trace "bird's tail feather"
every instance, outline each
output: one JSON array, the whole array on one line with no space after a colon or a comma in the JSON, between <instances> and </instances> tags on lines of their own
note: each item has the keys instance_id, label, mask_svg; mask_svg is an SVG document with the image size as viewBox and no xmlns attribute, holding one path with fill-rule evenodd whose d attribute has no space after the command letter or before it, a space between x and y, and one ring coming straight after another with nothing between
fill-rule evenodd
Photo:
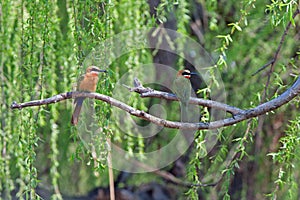
<instances>
[{"instance_id":1,"label":"bird's tail feather","mask_svg":"<svg viewBox=\"0 0 300 200\"><path fill-rule=\"evenodd\" d=\"M188 122L189 121L188 116L188 103L181 103L181 122Z\"/></svg>"},{"instance_id":2,"label":"bird's tail feather","mask_svg":"<svg viewBox=\"0 0 300 200\"><path fill-rule=\"evenodd\" d=\"M181 133L185 139L185 141L181 141L181 142L185 142L186 143L184 145L187 149L189 145L192 144L194 137L190 130L185 130L183 129L182 128ZM188 104L189 103L181 103L181 122L189 122ZM184 149L186 150L185 147Z\"/></svg>"},{"instance_id":3,"label":"bird's tail feather","mask_svg":"<svg viewBox=\"0 0 300 200\"><path fill-rule=\"evenodd\" d=\"M76 105L72 116L71 123L72 125L76 125L78 122L78 120L81 109L84 98L85 97L79 97L75 99L75 101Z\"/></svg>"}]
</instances>

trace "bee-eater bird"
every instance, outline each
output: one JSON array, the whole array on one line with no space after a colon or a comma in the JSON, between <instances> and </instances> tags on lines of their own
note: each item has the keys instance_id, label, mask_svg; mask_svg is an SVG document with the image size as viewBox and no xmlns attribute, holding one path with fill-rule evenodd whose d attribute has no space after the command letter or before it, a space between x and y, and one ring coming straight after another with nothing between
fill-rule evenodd
<instances>
[{"instance_id":1,"label":"bee-eater bird","mask_svg":"<svg viewBox=\"0 0 300 200\"><path fill-rule=\"evenodd\" d=\"M184 122L188 122L188 107L189 101L191 94L191 85L190 81L191 75L196 74L191 72L187 69L182 70L178 71L176 79L174 80L173 87L174 92L179 100L180 100L181 108L181 121Z\"/></svg>"},{"instance_id":2,"label":"bee-eater bird","mask_svg":"<svg viewBox=\"0 0 300 200\"><path fill-rule=\"evenodd\" d=\"M78 86L77 90L79 91L88 92L95 92L99 78L98 76L100 72L106 72L106 70L101 70L97 67L93 66L91 66L86 69L86 72L82 78L83 79L78 82ZM71 123L72 125L76 125L77 124L83 101L86 98L84 97L77 97L74 102L76 105L72 116Z\"/></svg>"}]
</instances>

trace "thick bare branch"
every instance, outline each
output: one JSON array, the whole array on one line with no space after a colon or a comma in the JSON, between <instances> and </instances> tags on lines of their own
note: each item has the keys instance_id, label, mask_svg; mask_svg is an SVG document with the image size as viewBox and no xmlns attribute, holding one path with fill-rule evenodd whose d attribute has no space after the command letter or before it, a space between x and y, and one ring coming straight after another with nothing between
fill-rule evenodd
<instances>
[{"instance_id":1,"label":"thick bare branch","mask_svg":"<svg viewBox=\"0 0 300 200\"><path fill-rule=\"evenodd\" d=\"M140 110L138 110L124 103L105 95L96 93L69 92L60 94L47 99L28 102L17 104L16 102L12 102L11 109L21 109L27 107L33 106L37 106L59 102L60 101L77 97L84 97L97 99L103 101L119 108L129 113L130 114L151 122L158 125L170 128L181 129L195 130L210 129L216 129L221 127L228 126L235 124L241 121L259 116L276 109L281 106L287 103L300 94L300 78L299 76L295 83L287 90L282 94L276 98L270 101L260 105L252 109L244 110L233 115L233 117L207 123L202 122L194 123L175 122L164 119L159 118ZM226 110L224 107L222 110Z\"/></svg>"},{"instance_id":2,"label":"thick bare branch","mask_svg":"<svg viewBox=\"0 0 300 200\"><path fill-rule=\"evenodd\" d=\"M126 87L131 91L139 93L142 98L150 97L155 98L162 98L168 100L174 101L178 101L178 98L173 94L165 92L154 90L151 88L145 88L136 77L134 80L134 88ZM198 98L191 97L189 103L191 104L200 105L205 107L214 108L228 112L234 115L242 112L243 110L217 101L209 100Z\"/></svg>"}]
</instances>

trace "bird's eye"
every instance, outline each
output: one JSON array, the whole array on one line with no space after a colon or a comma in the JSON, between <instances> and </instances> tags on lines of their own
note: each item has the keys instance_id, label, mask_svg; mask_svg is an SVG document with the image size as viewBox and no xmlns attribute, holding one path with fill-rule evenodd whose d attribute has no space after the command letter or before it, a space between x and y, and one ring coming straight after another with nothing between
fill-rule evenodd
<instances>
[{"instance_id":1,"label":"bird's eye","mask_svg":"<svg viewBox=\"0 0 300 200\"><path fill-rule=\"evenodd\" d=\"M190 76L191 75L190 71L186 70L182 72L182 75L185 76Z\"/></svg>"}]
</instances>

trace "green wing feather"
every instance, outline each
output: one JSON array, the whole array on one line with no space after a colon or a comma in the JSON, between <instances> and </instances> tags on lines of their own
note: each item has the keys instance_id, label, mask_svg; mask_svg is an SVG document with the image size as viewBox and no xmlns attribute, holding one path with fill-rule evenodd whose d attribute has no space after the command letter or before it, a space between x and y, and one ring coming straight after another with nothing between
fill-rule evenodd
<instances>
[{"instance_id":1,"label":"green wing feather","mask_svg":"<svg viewBox=\"0 0 300 200\"><path fill-rule=\"evenodd\" d=\"M188 120L188 104L191 94L191 84L189 80L189 79L180 76L176 78L173 84L173 88L174 92L179 99L181 104L181 121L183 122L187 122Z\"/></svg>"}]
</instances>

